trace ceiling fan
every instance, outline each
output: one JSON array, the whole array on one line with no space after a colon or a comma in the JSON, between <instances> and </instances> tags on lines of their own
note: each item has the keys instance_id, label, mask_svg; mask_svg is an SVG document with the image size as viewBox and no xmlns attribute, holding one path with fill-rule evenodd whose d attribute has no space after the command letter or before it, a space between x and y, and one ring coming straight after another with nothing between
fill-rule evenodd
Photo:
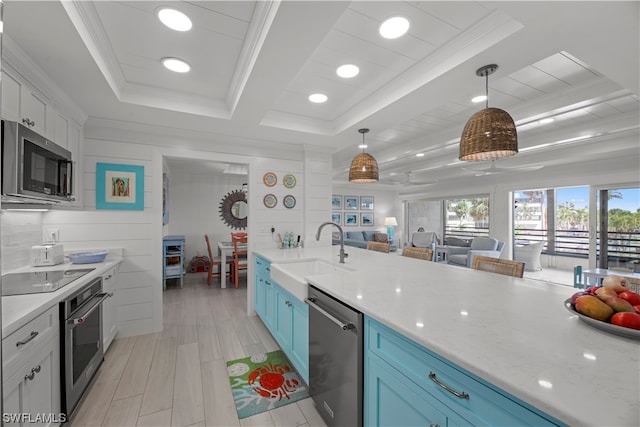
<instances>
[{"instance_id":1,"label":"ceiling fan","mask_svg":"<svg viewBox=\"0 0 640 427\"><path fill-rule=\"evenodd\" d=\"M490 167L478 168L473 168L463 167L462 169L475 173L475 176L484 176L498 174L503 173L532 171L540 169L544 167L543 165L522 166L518 167L507 167L501 168L495 166L495 161L492 159Z\"/></svg>"},{"instance_id":2,"label":"ceiling fan","mask_svg":"<svg viewBox=\"0 0 640 427\"><path fill-rule=\"evenodd\" d=\"M412 179L412 176L413 172L409 171L410 172L405 172L405 178L403 179L391 179L391 183L395 185L411 186L424 185L430 185L435 184L435 181L425 181L421 182L417 181L414 179ZM399 176L396 178L400 178Z\"/></svg>"}]
</instances>

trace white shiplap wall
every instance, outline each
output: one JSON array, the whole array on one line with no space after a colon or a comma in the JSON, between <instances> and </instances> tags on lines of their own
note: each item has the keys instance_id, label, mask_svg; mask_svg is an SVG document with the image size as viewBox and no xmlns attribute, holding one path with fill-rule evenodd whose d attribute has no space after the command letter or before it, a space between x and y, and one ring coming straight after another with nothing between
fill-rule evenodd
<instances>
[{"instance_id":1,"label":"white shiplap wall","mask_svg":"<svg viewBox=\"0 0 640 427\"><path fill-rule=\"evenodd\" d=\"M42 230L43 212L13 211L2 210L0 215L2 243L2 273L6 273L12 270L29 265L31 257L31 246L39 244L43 241Z\"/></svg>"},{"instance_id":2,"label":"white shiplap wall","mask_svg":"<svg viewBox=\"0 0 640 427\"><path fill-rule=\"evenodd\" d=\"M249 200L250 212L249 220L250 224L250 236L253 248L262 248L275 247L276 243L273 238L278 232L282 235L286 232L292 232L296 235L303 235L304 230L303 215L305 204L305 177L303 173L303 162L294 160L282 160L266 158L256 158L250 166L250 176L248 200ZM263 177L268 172L274 173L278 178L275 186L269 187L264 184ZM296 186L290 189L284 186L282 180L286 174L293 174L296 179ZM276 195L277 201L276 207L268 208L264 205L264 197L268 194ZM296 200L296 206L290 209L284 207L283 198L287 195L292 195ZM273 237L270 231L271 227L276 229Z\"/></svg>"},{"instance_id":3,"label":"white shiplap wall","mask_svg":"<svg viewBox=\"0 0 640 427\"><path fill-rule=\"evenodd\" d=\"M58 228L66 249L105 248L122 248L124 260L119 269L116 301L119 336L129 336L158 331L162 328L162 274L160 261L162 224L161 211L156 200L162 184L162 161L156 150L150 146L86 138L84 144L83 197L84 211L52 211L44 215L43 228ZM144 203L145 209L141 211L115 210L95 210L96 162L144 166Z\"/></svg>"}]
</instances>

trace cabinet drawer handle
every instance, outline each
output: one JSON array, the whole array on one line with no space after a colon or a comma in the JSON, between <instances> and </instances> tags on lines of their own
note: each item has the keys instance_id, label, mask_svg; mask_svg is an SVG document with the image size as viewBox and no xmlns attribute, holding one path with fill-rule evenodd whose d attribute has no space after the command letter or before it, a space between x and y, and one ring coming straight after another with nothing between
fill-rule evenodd
<instances>
[{"instance_id":1,"label":"cabinet drawer handle","mask_svg":"<svg viewBox=\"0 0 640 427\"><path fill-rule=\"evenodd\" d=\"M28 118L23 118L22 120L23 124L24 124L30 127L35 125L35 121L31 120Z\"/></svg>"},{"instance_id":2,"label":"cabinet drawer handle","mask_svg":"<svg viewBox=\"0 0 640 427\"><path fill-rule=\"evenodd\" d=\"M440 427L439 424L432 424L434 423L430 424L430 427Z\"/></svg>"},{"instance_id":3,"label":"cabinet drawer handle","mask_svg":"<svg viewBox=\"0 0 640 427\"><path fill-rule=\"evenodd\" d=\"M39 373L41 370L41 365L36 366L38 367L32 368L32 372Z\"/></svg>"},{"instance_id":4,"label":"cabinet drawer handle","mask_svg":"<svg viewBox=\"0 0 640 427\"><path fill-rule=\"evenodd\" d=\"M112 275L108 275L108 276L104 278L104 280L108 280L112 278Z\"/></svg>"},{"instance_id":5,"label":"cabinet drawer handle","mask_svg":"<svg viewBox=\"0 0 640 427\"><path fill-rule=\"evenodd\" d=\"M21 341L19 341L16 343L16 347L27 344L29 342L35 338L35 337L40 333L36 331L32 331L29 337Z\"/></svg>"},{"instance_id":6,"label":"cabinet drawer handle","mask_svg":"<svg viewBox=\"0 0 640 427\"><path fill-rule=\"evenodd\" d=\"M430 380L431 380L439 386L456 397L460 399L464 399L469 400L470 397L468 393L464 392L457 392L438 380L435 373L431 371L428 376Z\"/></svg>"},{"instance_id":7,"label":"cabinet drawer handle","mask_svg":"<svg viewBox=\"0 0 640 427\"><path fill-rule=\"evenodd\" d=\"M270 286L271 284L269 281L265 280L265 284Z\"/></svg>"}]
</instances>

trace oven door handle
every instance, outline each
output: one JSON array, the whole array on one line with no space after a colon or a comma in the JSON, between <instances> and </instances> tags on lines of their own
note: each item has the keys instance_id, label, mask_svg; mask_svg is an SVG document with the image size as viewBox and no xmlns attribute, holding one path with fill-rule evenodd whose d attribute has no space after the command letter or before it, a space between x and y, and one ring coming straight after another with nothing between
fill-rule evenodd
<instances>
[{"instance_id":1,"label":"oven door handle","mask_svg":"<svg viewBox=\"0 0 640 427\"><path fill-rule=\"evenodd\" d=\"M100 293L93 298L101 298L97 302L87 309L83 314L78 317L71 318L67 320L67 323L73 327L83 324L88 316L99 307L100 304L109 297L109 293Z\"/></svg>"}]
</instances>

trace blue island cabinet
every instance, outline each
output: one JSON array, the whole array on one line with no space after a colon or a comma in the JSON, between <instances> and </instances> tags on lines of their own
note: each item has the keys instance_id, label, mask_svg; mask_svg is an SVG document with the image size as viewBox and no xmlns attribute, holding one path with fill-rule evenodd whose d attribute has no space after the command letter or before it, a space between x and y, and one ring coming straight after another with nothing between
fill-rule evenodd
<instances>
[{"instance_id":1,"label":"blue island cabinet","mask_svg":"<svg viewBox=\"0 0 640 427\"><path fill-rule=\"evenodd\" d=\"M256 312L268 329L273 330L275 319L275 288L270 278L270 262L258 256L255 256L254 264L255 268L255 296L254 305Z\"/></svg>"},{"instance_id":2,"label":"blue island cabinet","mask_svg":"<svg viewBox=\"0 0 640 427\"><path fill-rule=\"evenodd\" d=\"M304 381L308 383L309 367L308 318L308 306L293 296L270 278L270 262L261 257L256 255L254 260L255 274L255 294L254 305L256 312L278 344Z\"/></svg>"},{"instance_id":3,"label":"blue island cabinet","mask_svg":"<svg viewBox=\"0 0 640 427\"><path fill-rule=\"evenodd\" d=\"M484 425L499 426L550 426L563 424L443 358L373 319L365 317L364 364L364 425L369 426L413 426L417 425L432 426Z\"/></svg>"}]
</instances>

